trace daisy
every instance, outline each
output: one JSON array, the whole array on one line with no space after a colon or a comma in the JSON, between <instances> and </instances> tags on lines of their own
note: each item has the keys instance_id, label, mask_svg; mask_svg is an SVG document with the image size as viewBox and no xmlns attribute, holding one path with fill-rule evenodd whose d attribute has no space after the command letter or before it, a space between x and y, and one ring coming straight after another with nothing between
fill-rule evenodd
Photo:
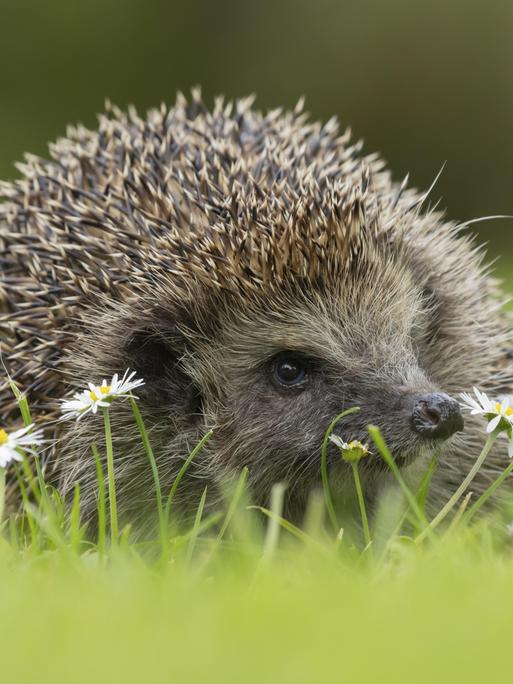
<instances>
[{"instance_id":1,"label":"daisy","mask_svg":"<svg viewBox=\"0 0 513 684\"><path fill-rule=\"evenodd\" d=\"M43 431L39 430L32 432L33 424L8 434L6 430L0 428L0 467L5 468L11 461L22 461L24 451L35 455L34 447L41 445L44 440L42 439Z\"/></svg>"},{"instance_id":2,"label":"daisy","mask_svg":"<svg viewBox=\"0 0 513 684\"><path fill-rule=\"evenodd\" d=\"M339 448L342 459L351 465L361 514L363 531L366 547L369 547L372 541L361 482L358 468L358 464L361 459L368 456L370 452L367 445L358 440L354 440L346 442L336 435L330 434L329 440Z\"/></svg>"},{"instance_id":3,"label":"daisy","mask_svg":"<svg viewBox=\"0 0 513 684\"><path fill-rule=\"evenodd\" d=\"M506 431L510 430L513 424L513 409L509 404L509 396L501 401L490 400L485 393L474 387L473 389L476 396L476 399L466 392L460 395L463 401L462 408L469 410L472 415L483 415L489 421L486 430L490 433L502 424L502 429Z\"/></svg>"},{"instance_id":4,"label":"daisy","mask_svg":"<svg viewBox=\"0 0 513 684\"><path fill-rule=\"evenodd\" d=\"M513 456L513 409L510 405L510 398L506 397L500 401L489 399L485 393L474 387L473 389L476 399L467 393L460 394L462 401L461 407L470 411L471 415L482 415L488 422L485 430L490 433L497 429L505 433L509 440L508 447L508 454L511 459Z\"/></svg>"},{"instance_id":5,"label":"daisy","mask_svg":"<svg viewBox=\"0 0 513 684\"><path fill-rule=\"evenodd\" d=\"M353 440L349 442L346 442L336 435L331 434L329 438L331 442L335 444L340 449L342 458L349 463L358 462L362 458L368 456L370 452L367 445L357 440Z\"/></svg>"},{"instance_id":6,"label":"daisy","mask_svg":"<svg viewBox=\"0 0 513 684\"><path fill-rule=\"evenodd\" d=\"M104 378L101 385L95 385L92 383L88 383L88 389L75 393L71 399L65 399L61 401L61 410L63 414L61 420L74 419L78 419L90 412L96 414L99 408L108 408L115 398L128 397L130 396L131 391L144 384L144 380L140 379L135 379L135 370L130 373L128 369L120 380L117 373L113 376L109 383Z\"/></svg>"}]
</instances>

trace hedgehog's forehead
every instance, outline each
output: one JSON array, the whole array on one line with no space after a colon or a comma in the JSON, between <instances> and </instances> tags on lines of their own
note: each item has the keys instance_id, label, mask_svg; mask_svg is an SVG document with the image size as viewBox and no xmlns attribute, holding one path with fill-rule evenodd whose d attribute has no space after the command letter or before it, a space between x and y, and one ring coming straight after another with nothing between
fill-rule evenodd
<instances>
[{"instance_id":1,"label":"hedgehog's forehead","mask_svg":"<svg viewBox=\"0 0 513 684\"><path fill-rule=\"evenodd\" d=\"M290 346L295 341L298 348L305 347L305 342L317 340L322 347L324 337L332 330L343 331L343 337L361 342L375 338L390 339L404 334L408 335L419 304L419 287L408 262L384 253L380 256L376 253L374 260L354 260L351 268L343 269L336 278L331 272L319 276L299 278L296 274L285 274L281 281L274 281L248 286L248 279L241 280L236 288L214 286L212 281L189 281L182 289L181 278L171 280L167 288L156 299L170 302L173 309L183 311L185 325L196 339L223 338L254 342L259 339L276 347Z\"/></svg>"},{"instance_id":2,"label":"hedgehog's forehead","mask_svg":"<svg viewBox=\"0 0 513 684\"><path fill-rule=\"evenodd\" d=\"M333 205L325 213L311 209L292 212L284 211L270 216L257 211L251 216L226 217L221 221L199 225L193 220L186 231L170 227L164 239L150 249L148 266L158 280L165 271L178 280L197 281L209 289L249 292L265 289L281 290L290 283L329 285L338 283L349 271L399 256L401 241L399 233L392 236L392 222L385 230L378 213L367 212L363 203L355 201ZM394 250L389 249L393 238Z\"/></svg>"},{"instance_id":3,"label":"hedgehog's forehead","mask_svg":"<svg viewBox=\"0 0 513 684\"><path fill-rule=\"evenodd\" d=\"M240 135L230 146L226 140L223 155L204 147L206 137L201 137L197 148L189 138L190 153L174 160L167 177L167 222L171 230L166 233L178 262L186 260L185 268L208 272L208 277L219 281L221 286L234 277L257 285L281 279L293 272L300 278L313 277L328 266L335 271L348 265L355 251L363 249L364 236L378 229L378 216L383 213L382 189L383 179L371 162L353 159L354 149L346 147L328 132L304 127L283 126L277 130L260 129L262 144L255 147ZM247 138L252 140L256 133L253 129ZM219 149L219 139L213 149Z\"/></svg>"},{"instance_id":4,"label":"hedgehog's forehead","mask_svg":"<svg viewBox=\"0 0 513 684\"><path fill-rule=\"evenodd\" d=\"M337 367L357 358L367 363L374 359L381 364L410 348L411 332L419 313L421 302L418 289L411 275L404 268L388 263L379 274L372 267L365 271L353 269L336 283L330 283L289 281L280 287L262 287L251 292L236 292L220 291L209 295L204 291L189 299L184 318L187 336L201 357L206 356L214 366L221 357L225 363L249 365L259 362L282 350L291 350L331 362Z\"/></svg>"},{"instance_id":5,"label":"hedgehog's forehead","mask_svg":"<svg viewBox=\"0 0 513 684\"><path fill-rule=\"evenodd\" d=\"M370 252L405 218L400 209L390 207L390 199L384 202L381 195L373 186L369 169L360 165L358 174L347 177L341 175L332 179L310 177L299 185L290 181L299 177L297 169L271 185L258 183L253 180L242 183L235 177L225 177L216 186L217 197L204 186L174 188L169 195L174 199L168 205L165 230L158 231L152 228L153 261L157 270L167 267L171 272L179 272L210 282L214 287L247 289L268 284L279 284L291 278L312 280L331 277L336 278L350 267L355 257L362 261L370 257Z\"/></svg>"}]
</instances>

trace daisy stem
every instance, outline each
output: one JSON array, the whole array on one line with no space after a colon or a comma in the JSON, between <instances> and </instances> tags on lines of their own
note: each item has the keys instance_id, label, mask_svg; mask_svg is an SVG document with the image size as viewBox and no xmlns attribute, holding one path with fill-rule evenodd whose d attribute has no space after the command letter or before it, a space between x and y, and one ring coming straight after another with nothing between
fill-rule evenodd
<instances>
[{"instance_id":1,"label":"daisy stem","mask_svg":"<svg viewBox=\"0 0 513 684\"><path fill-rule=\"evenodd\" d=\"M99 555L102 559L104 557L106 542L106 510L105 487L104 474L100 456L96 445L94 442L91 447L95 461L98 487L98 499L97 506L98 520L97 543L97 547Z\"/></svg>"},{"instance_id":2,"label":"daisy stem","mask_svg":"<svg viewBox=\"0 0 513 684\"><path fill-rule=\"evenodd\" d=\"M480 454L466 477L456 491L445 505L425 529L423 529L415 539L416 544L420 542L432 531L439 525L453 508L474 478L481 467L495 441L500 433L500 430L495 429L489 436Z\"/></svg>"},{"instance_id":3,"label":"daisy stem","mask_svg":"<svg viewBox=\"0 0 513 684\"><path fill-rule=\"evenodd\" d=\"M360 407L352 407L347 409L335 417L330 424L325 434L321 451L321 475L325 502L327 511L336 535L339 533L340 529L334 506L329 484L327 461L327 449L330 436L338 422L346 416L352 413L359 411Z\"/></svg>"},{"instance_id":4,"label":"daisy stem","mask_svg":"<svg viewBox=\"0 0 513 684\"><path fill-rule=\"evenodd\" d=\"M351 463L356 488L359 505L361 514L365 544L367 548L371 544L372 540L369 527L366 509L359 473L358 464L356 461Z\"/></svg>"},{"instance_id":5,"label":"daisy stem","mask_svg":"<svg viewBox=\"0 0 513 684\"><path fill-rule=\"evenodd\" d=\"M110 524L111 545L117 545L119 533L118 529L117 508L115 485L114 463L113 454L112 436L111 429L109 412L108 408L102 408L103 412L105 429L106 446L107 466L107 474L109 498Z\"/></svg>"},{"instance_id":6,"label":"daisy stem","mask_svg":"<svg viewBox=\"0 0 513 684\"><path fill-rule=\"evenodd\" d=\"M469 509L463 518L464 525L468 523L475 514L502 483L513 470L513 462L511 462L505 469L475 502Z\"/></svg>"}]
</instances>

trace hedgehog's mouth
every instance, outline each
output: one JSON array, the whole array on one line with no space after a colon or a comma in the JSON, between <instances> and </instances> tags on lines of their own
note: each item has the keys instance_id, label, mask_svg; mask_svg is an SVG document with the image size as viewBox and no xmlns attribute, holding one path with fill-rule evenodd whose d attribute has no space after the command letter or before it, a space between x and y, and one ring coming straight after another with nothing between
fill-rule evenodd
<instances>
[{"instance_id":1,"label":"hedgehog's mouth","mask_svg":"<svg viewBox=\"0 0 513 684\"><path fill-rule=\"evenodd\" d=\"M436 455L437 456L442 452L445 445L438 440L425 440L420 444L415 445L410 449L402 451L395 456L395 461L400 468L405 468L417 461L427 459Z\"/></svg>"}]
</instances>

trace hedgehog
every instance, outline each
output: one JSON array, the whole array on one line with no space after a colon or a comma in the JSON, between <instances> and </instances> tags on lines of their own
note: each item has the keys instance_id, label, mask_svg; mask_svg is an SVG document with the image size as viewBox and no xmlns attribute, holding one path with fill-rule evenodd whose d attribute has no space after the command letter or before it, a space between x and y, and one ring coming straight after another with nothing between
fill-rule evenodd
<instances>
[{"instance_id":1,"label":"hedgehog","mask_svg":"<svg viewBox=\"0 0 513 684\"><path fill-rule=\"evenodd\" d=\"M219 96L209 109L196 89L188 100L180 93L173 106L150 110L143 118L131 106L126 113L108 102L95 131L76 126L49 148L49 160L28 154L18 167L22 178L0 185L0 325L3 363L11 378L27 393L33 413L47 425L46 474L66 498L79 483L83 520L94 521L97 495L96 470L90 444L104 445L103 422L91 416L77 422L59 422L59 399L74 389L131 368L146 382L136 393L157 462L162 489L167 492L191 450L209 429L214 432L183 478L175 505L186 518L207 486L209 500L217 501L224 486L246 467L252 500L266 504L273 483L287 483L283 514L300 521L310 496L320 485L321 443L331 419L349 406L361 409L336 425L339 438L367 440L367 424L377 424L405 477L415 477L434 455L439 461L428 499L433 510L443 504L467 473L484 443L483 428L477 416L462 420L457 395L475 385L495 396L510 393L513 374L510 323L502 311L500 284L489 274L482 249L463 223L450 222L425 193L408 187L408 178L396 183L378 154L362 154L362 142L353 142L350 130L341 133L335 117L324 124L312 122L300 103L292 110L256 111L252 97L231 102ZM128 402L120 402L112 412L117 493L121 519L143 527L155 515L154 481ZM355 504L350 468L330 443L327 454L330 482L338 506L351 511ZM361 463L362 489L371 510L391 479L379 454L373 453ZM472 486L480 492L503 468L507 457L500 439ZM0 388L0 419L9 427L20 418L7 381Z\"/></svg>"}]
</instances>

